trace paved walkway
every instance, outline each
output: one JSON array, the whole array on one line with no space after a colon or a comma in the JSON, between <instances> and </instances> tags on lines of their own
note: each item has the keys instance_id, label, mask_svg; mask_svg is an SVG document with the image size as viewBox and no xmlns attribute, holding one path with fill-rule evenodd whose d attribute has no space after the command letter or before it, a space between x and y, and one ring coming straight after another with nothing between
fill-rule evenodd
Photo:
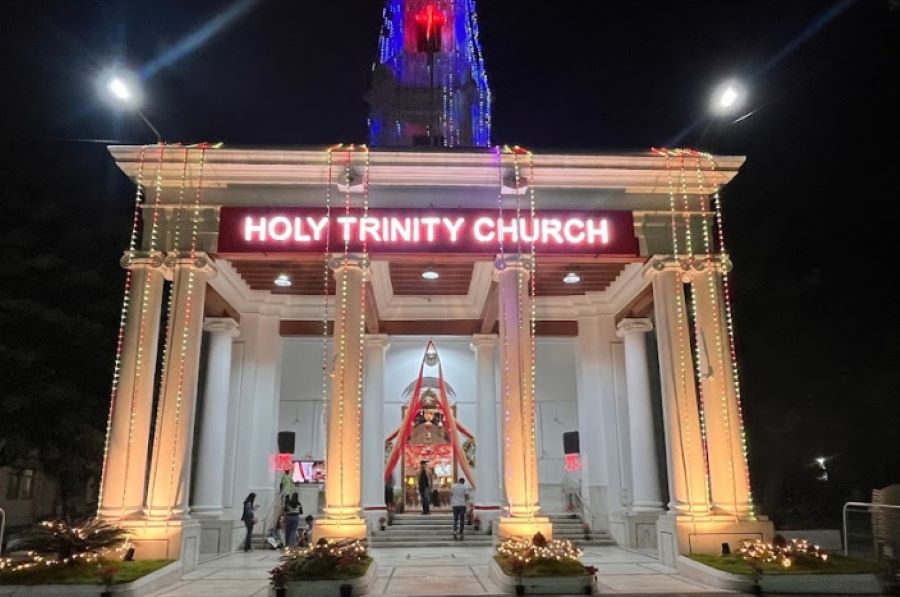
<instances>
[{"instance_id":1,"label":"paved walkway","mask_svg":"<svg viewBox=\"0 0 900 597\"><path fill-rule=\"evenodd\" d=\"M371 596L466 596L503 594L488 576L488 562L493 554L493 547L459 547L447 548L382 548L370 550L379 567L378 578ZM678 576L674 570L659 564L655 557L613 546L586 547L583 562L598 567L599 590L603 594L652 594L723 593L717 589L712 589ZM186 574L181 582L152 595L160 597L263 597L268 595L268 571L278 563L279 553L272 551L254 551L249 553L238 553L215 557L204 562L195 570Z\"/></svg>"}]
</instances>

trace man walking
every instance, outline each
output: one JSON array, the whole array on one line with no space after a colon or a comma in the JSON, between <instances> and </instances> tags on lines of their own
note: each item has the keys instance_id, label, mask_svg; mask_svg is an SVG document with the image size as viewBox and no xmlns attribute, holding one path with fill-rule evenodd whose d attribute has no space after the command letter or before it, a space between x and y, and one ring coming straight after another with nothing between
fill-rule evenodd
<instances>
[{"instance_id":1,"label":"man walking","mask_svg":"<svg viewBox=\"0 0 900 597\"><path fill-rule=\"evenodd\" d=\"M420 495L422 507L422 514L425 515L430 514L430 505L431 479L425 461L420 462L420 469L418 475L418 487Z\"/></svg>"},{"instance_id":2,"label":"man walking","mask_svg":"<svg viewBox=\"0 0 900 597\"><path fill-rule=\"evenodd\" d=\"M467 499L468 498L464 478L460 477L457 483L452 486L450 499L453 512L453 533L454 539L463 540L464 534L465 518ZM457 526L459 530L457 535Z\"/></svg>"}]
</instances>

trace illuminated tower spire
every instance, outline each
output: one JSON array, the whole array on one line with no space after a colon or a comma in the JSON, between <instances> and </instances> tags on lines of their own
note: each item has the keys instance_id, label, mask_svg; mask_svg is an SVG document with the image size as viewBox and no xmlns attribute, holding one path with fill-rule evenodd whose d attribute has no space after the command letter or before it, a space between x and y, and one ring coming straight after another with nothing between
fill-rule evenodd
<instances>
[{"instance_id":1,"label":"illuminated tower spire","mask_svg":"<svg viewBox=\"0 0 900 597\"><path fill-rule=\"evenodd\" d=\"M479 39L475 0L387 0L384 10L378 57L373 66L372 84L366 98L371 108L369 120L371 146L395 146L485 147L490 145L491 98Z\"/></svg>"}]
</instances>

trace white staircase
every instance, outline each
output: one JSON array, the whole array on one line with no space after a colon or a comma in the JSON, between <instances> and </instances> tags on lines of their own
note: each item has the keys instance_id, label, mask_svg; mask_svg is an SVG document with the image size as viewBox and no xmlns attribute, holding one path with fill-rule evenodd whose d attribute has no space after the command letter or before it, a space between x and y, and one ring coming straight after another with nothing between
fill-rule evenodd
<instances>
[{"instance_id":1,"label":"white staircase","mask_svg":"<svg viewBox=\"0 0 900 597\"><path fill-rule=\"evenodd\" d=\"M376 529L369 537L369 545L376 548L391 547L426 547L471 546L492 546L494 536L485 534L484 529L476 533L469 524L466 528L463 541L454 541L452 531L452 513L432 512L429 516L418 513L395 514L393 524L382 531ZM608 533L593 531L586 538L580 517L564 514L548 514L554 529L554 538L569 539L578 546L611 545L615 543Z\"/></svg>"}]
</instances>

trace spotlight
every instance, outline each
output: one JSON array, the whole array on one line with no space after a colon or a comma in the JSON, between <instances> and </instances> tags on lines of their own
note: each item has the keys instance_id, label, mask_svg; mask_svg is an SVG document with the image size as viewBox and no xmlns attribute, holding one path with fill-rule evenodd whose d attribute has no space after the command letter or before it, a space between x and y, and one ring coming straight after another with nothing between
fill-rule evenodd
<instances>
[{"instance_id":1,"label":"spotlight","mask_svg":"<svg viewBox=\"0 0 900 597\"><path fill-rule=\"evenodd\" d=\"M287 274L281 273L275 278L274 283L276 286L283 287L290 287L292 284L292 282Z\"/></svg>"},{"instance_id":2,"label":"spotlight","mask_svg":"<svg viewBox=\"0 0 900 597\"><path fill-rule=\"evenodd\" d=\"M566 284L576 284L581 282L581 276L574 272L569 272L564 276L563 281Z\"/></svg>"},{"instance_id":3,"label":"spotlight","mask_svg":"<svg viewBox=\"0 0 900 597\"><path fill-rule=\"evenodd\" d=\"M440 275L434 268L429 266L429 267L421 273L422 277L427 280L434 280L439 279Z\"/></svg>"}]
</instances>

